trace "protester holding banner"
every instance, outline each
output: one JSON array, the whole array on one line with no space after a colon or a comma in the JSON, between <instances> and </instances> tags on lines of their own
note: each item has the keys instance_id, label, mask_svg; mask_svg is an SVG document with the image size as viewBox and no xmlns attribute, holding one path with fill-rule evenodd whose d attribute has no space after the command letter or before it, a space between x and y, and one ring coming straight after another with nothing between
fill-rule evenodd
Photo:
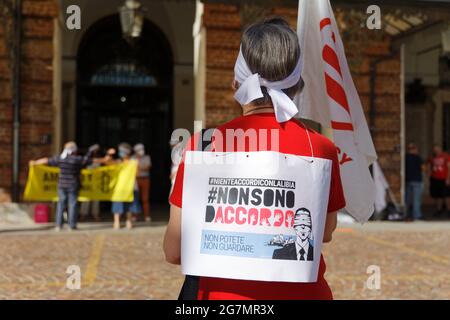
<instances>
[{"instance_id":1,"label":"protester holding banner","mask_svg":"<svg viewBox=\"0 0 450 320\"><path fill-rule=\"evenodd\" d=\"M330 241L337 222L337 211L345 206L336 148L332 142L293 118L299 112L291 99L302 88L299 41L296 34L283 19L273 18L252 25L245 30L236 64L233 85L236 100L242 105L243 115L217 128L213 134L211 152L202 152L204 159L237 157L241 162L207 165L188 160L202 150L203 136L191 138L179 168L170 201L171 205L170 218L164 241L164 251L168 262L182 265L183 274L200 276L197 299L332 299L332 293L324 277L325 263L321 253L321 243ZM195 219L205 206L205 218Z\"/></svg>"},{"instance_id":2,"label":"protester holding banner","mask_svg":"<svg viewBox=\"0 0 450 320\"><path fill-rule=\"evenodd\" d=\"M129 230L133 227L132 220L133 214L138 214L142 211L141 206L139 200L139 191L138 186L136 180L136 175L128 177L134 180L134 187L133 202L112 202L112 207L111 209L114 216L114 220L113 229L120 229L120 217L126 213L126 226ZM132 150L131 146L127 143L123 142L124 143L119 144L118 149L119 160L114 161L117 163L126 163L130 161L136 161L131 158Z\"/></svg>"},{"instance_id":3,"label":"protester holding banner","mask_svg":"<svg viewBox=\"0 0 450 320\"><path fill-rule=\"evenodd\" d=\"M68 202L68 221L70 230L76 229L78 212L77 200L80 187L80 173L82 168L88 166L92 161L92 156L95 151L99 149L99 145L94 145L89 148L88 152L85 156L77 155L77 144L73 141L65 143L63 152L58 156L50 158L44 158L34 161L30 161L30 166L44 164L60 168L60 172L58 180L58 200L56 220L56 231L60 231L63 223L63 214L66 208Z\"/></svg>"},{"instance_id":4,"label":"protester holding banner","mask_svg":"<svg viewBox=\"0 0 450 320\"><path fill-rule=\"evenodd\" d=\"M106 164L110 163L114 163L114 162L116 159L116 149L114 148L109 148L107 151L105 157L101 160L103 160L102 163Z\"/></svg>"},{"instance_id":5,"label":"protester holding banner","mask_svg":"<svg viewBox=\"0 0 450 320\"><path fill-rule=\"evenodd\" d=\"M144 145L141 143L139 143L134 146L134 150L135 154L132 158L138 161L138 165L137 182L139 190L139 193L143 208L144 215L144 219L147 223L151 221L150 212L150 199L149 201L150 193L150 188L151 184L150 175L150 171L152 164L150 155L146 154Z\"/></svg>"},{"instance_id":6,"label":"protester holding banner","mask_svg":"<svg viewBox=\"0 0 450 320\"><path fill-rule=\"evenodd\" d=\"M80 173L80 180L81 184L79 190L78 201L82 202L91 201L133 201L135 185L135 180L129 177L136 177L137 167L137 162L133 161L118 163L109 156L102 158L94 158L92 162L98 164L104 164L103 166L82 169ZM26 201L58 201L58 184L60 168L43 165L30 166L24 192L23 199Z\"/></svg>"}]
</instances>

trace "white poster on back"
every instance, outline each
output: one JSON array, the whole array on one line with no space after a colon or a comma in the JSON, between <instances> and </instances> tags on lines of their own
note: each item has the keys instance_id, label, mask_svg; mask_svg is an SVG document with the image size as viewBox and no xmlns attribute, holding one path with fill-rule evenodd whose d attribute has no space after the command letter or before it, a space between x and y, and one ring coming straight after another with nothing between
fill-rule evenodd
<instances>
[{"instance_id":1,"label":"white poster on back","mask_svg":"<svg viewBox=\"0 0 450 320\"><path fill-rule=\"evenodd\" d=\"M299 156L270 151L258 152L235 152L229 153L190 151L186 153L183 189L181 259L183 274L223 278L268 281L301 282L316 282L317 278L329 195L332 160Z\"/></svg>"}]
</instances>

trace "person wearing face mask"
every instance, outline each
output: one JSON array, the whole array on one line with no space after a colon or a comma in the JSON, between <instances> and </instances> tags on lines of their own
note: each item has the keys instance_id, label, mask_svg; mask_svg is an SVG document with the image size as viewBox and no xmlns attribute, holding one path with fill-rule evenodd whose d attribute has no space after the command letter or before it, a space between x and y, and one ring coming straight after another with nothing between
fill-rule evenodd
<instances>
[{"instance_id":1,"label":"person wearing face mask","mask_svg":"<svg viewBox=\"0 0 450 320\"><path fill-rule=\"evenodd\" d=\"M142 211L139 200L139 191L138 186L136 181L134 191L134 200L131 202L112 202L112 212L114 216L114 222L113 229L120 229L120 217L126 213L126 227L129 229L133 228L132 221L133 214L138 214ZM118 154L120 159L116 163L132 161L131 155L132 151L131 146L127 143L121 143L118 147ZM136 177L129 177L134 179Z\"/></svg>"},{"instance_id":2,"label":"person wearing face mask","mask_svg":"<svg viewBox=\"0 0 450 320\"><path fill-rule=\"evenodd\" d=\"M56 219L56 231L60 231L63 224L63 214L66 208L67 203L68 201L68 216L69 230L74 230L77 226L77 221L78 211L77 200L80 187L80 175L81 169L91 164L93 155L99 148L98 144L91 146L85 156L77 155L77 146L75 142L71 141L66 143L62 152L60 155L50 158L44 158L34 161L30 161L30 166L35 165L44 164L60 168L60 171L58 183L58 201Z\"/></svg>"},{"instance_id":3,"label":"person wearing face mask","mask_svg":"<svg viewBox=\"0 0 450 320\"><path fill-rule=\"evenodd\" d=\"M150 203L149 199L150 185L150 171L152 164L150 155L146 154L144 145L141 143L139 143L134 146L134 150L135 154L132 158L138 161L137 183L143 208L144 219L147 223L151 221L150 212Z\"/></svg>"}]
</instances>

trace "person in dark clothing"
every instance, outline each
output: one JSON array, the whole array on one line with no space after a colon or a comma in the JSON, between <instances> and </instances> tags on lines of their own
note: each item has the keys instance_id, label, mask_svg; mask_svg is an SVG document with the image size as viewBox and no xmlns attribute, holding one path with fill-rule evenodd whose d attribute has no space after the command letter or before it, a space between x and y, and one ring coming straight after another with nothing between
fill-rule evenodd
<instances>
[{"instance_id":1,"label":"person in dark clothing","mask_svg":"<svg viewBox=\"0 0 450 320\"><path fill-rule=\"evenodd\" d=\"M406 190L405 194L406 212L406 220L423 220L421 209L423 186L423 180L422 173L424 169L424 164L422 158L418 154L418 149L415 143L410 143L408 146L407 152L405 156L405 170ZM412 211L410 211L410 207L412 207Z\"/></svg>"},{"instance_id":2,"label":"person in dark clothing","mask_svg":"<svg viewBox=\"0 0 450 320\"><path fill-rule=\"evenodd\" d=\"M68 216L69 230L76 230L78 211L77 201L79 189L81 185L80 180L80 175L81 169L92 163L92 156L95 151L99 149L99 145L94 145L90 147L88 152L85 156L77 155L77 146L75 142L67 142L64 146L63 152L59 155L51 158L44 158L34 161L30 161L30 165L35 165L44 164L60 168L58 183L58 201L56 219L56 231L60 231L63 223L63 214L68 201Z\"/></svg>"}]
</instances>

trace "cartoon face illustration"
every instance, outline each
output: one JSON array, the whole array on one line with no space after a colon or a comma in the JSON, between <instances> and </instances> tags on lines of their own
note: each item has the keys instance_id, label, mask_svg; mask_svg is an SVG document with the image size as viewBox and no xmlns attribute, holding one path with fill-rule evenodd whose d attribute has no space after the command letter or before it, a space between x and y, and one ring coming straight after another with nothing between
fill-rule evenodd
<instances>
[{"instance_id":1,"label":"cartoon face illustration","mask_svg":"<svg viewBox=\"0 0 450 320\"><path fill-rule=\"evenodd\" d=\"M301 208L296 211L294 218L294 222L293 226L298 237L303 241L310 238L311 236L312 228L311 215L309 210L305 208Z\"/></svg>"},{"instance_id":2,"label":"cartoon face illustration","mask_svg":"<svg viewBox=\"0 0 450 320\"><path fill-rule=\"evenodd\" d=\"M294 260L303 261L314 261L314 249L312 229L312 223L311 214L309 210L305 208L299 208L296 212L293 218L293 227L296 233L296 239L289 239L289 241L277 241L277 245L282 244L282 248L273 250L272 259Z\"/></svg>"}]
</instances>

